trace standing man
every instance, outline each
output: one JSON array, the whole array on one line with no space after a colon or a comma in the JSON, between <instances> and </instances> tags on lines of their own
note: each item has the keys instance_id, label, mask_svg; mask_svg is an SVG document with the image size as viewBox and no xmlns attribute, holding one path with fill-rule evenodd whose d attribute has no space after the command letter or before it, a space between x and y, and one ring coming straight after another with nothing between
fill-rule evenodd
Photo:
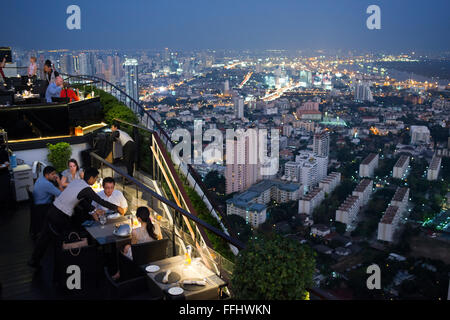
<instances>
[{"instance_id":1,"label":"standing man","mask_svg":"<svg viewBox=\"0 0 450 320\"><path fill-rule=\"evenodd\" d=\"M50 60L46 60L44 64L43 71L44 69L44 76L47 83L47 86L51 84L49 83L55 82L57 76L59 76L59 73L53 69L53 68L52 64Z\"/></svg>"},{"instance_id":2,"label":"standing man","mask_svg":"<svg viewBox=\"0 0 450 320\"><path fill-rule=\"evenodd\" d=\"M123 215L125 212L124 208L115 205L100 198L91 187L97 181L98 170L94 168L87 168L84 174L84 180L78 179L72 181L62 193L58 196L50 207L48 213L48 220L38 240L30 261L28 261L28 265L37 269L41 259L44 255L47 248L51 240L62 239L72 228L72 223L71 218L74 213L74 209L80 202L85 200L90 202L94 201L111 210L117 211ZM93 216L95 220L98 220L98 216L95 212Z\"/></svg>"},{"instance_id":3,"label":"standing man","mask_svg":"<svg viewBox=\"0 0 450 320\"><path fill-rule=\"evenodd\" d=\"M111 127L113 140L120 142L122 146L123 154L123 160L127 168L127 172L129 176L133 177L133 172L135 159L136 145L132 138L124 131L120 130L120 124L114 123Z\"/></svg>"}]
</instances>

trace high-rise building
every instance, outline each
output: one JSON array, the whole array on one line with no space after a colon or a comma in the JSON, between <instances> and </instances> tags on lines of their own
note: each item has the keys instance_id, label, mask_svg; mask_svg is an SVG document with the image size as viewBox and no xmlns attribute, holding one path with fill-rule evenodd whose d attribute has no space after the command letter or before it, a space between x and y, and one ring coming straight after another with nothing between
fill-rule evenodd
<instances>
[{"instance_id":1,"label":"high-rise building","mask_svg":"<svg viewBox=\"0 0 450 320\"><path fill-rule=\"evenodd\" d=\"M126 93L136 101L140 100L139 99L138 82L138 63L136 59L126 59L124 63L126 82Z\"/></svg>"},{"instance_id":2,"label":"high-rise building","mask_svg":"<svg viewBox=\"0 0 450 320\"><path fill-rule=\"evenodd\" d=\"M229 86L229 80L225 80L224 85L224 94L229 94L230 89Z\"/></svg>"},{"instance_id":3,"label":"high-rise building","mask_svg":"<svg viewBox=\"0 0 450 320\"><path fill-rule=\"evenodd\" d=\"M244 99L241 97L236 97L234 100L234 107L235 117L239 119L243 118L244 116Z\"/></svg>"},{"instance_id":4,"label":"high-rise building","mask_svg":"<svg viewBox=\"0 0 450 320\"><path fill-rule=\"evenodd\" d=\"M324 132L314 134L313 145L313 150L316 155L323 157L329 157L330 141L329 132L327 131L322 131Z\"/></svg>"},{"instance_id":5,"label":"high-rise building","mask_svg":"<svg viewBox=\"0 0 450 320\"><path fill-rule=\"evenodd\" d=\"M78 55L74 55L73 57L72 55L72 65L74 73L79 74L80 72L80 64L79 57Z\"/></svg>"},{"instance_id":6,"label":"high-rise building","mask_svg":"<svg viewBox=\"0 0 450 320\"><path fill-rule=\"evenodd\" d=\"M63 55L61 58L61 72L67 74L72 74L74 73L72 65L72 60L70 55Z\"/></svg>"},{"instance_id":7,"label":"high-rise building","mask_svg":"<svg viewBox=\"0 0 450 320\"><path fill-rule=\"evenodd\" d=\"M257 149L256 154L255 164L251 163L251 153L254 157L255 155L254 145L251 149L250 137L246 137L240 141L227 142L227 151L230 147L230 144L234 143L233 152L233 159L227 159L225 172L226 184L226 193L229 194L235 192L241 192L247 189L256 182L260 181L262 177L259 163L258 165Z\"/></svg>"},{"instance_id":8,"label":"high-rise building","mask_svg":"<svg viewBox=\"0 0 450 320\"><path fill-rule=\"evenodd\" d=\"M85 75L92 75L93 73L93 69L91 63L90 54L88 53L80 53L79 57L80 73L80 74Z\"/></svg>"},{"instance_id":9,"label":"high-rise building","mask_svg":"<svg viewBox=\"0 0 450 320\"><path fill-rule=\"evenodd\" d=\"M115 55L114 58L114 77L117 79L121 79L123 76L123 69L120 62L120 57L117 55Z\"/></svg>"},{"instance_id":10,"label":"high-rise building","mask_svg":"<svg viewBox=\"0 0 450 320\"><path fill-rule=\"evenodd\" d=\"M355 84L355 88L354 99L360 101L366 101L373 102L374 100L370 89L370 85L367 83L361 82L357 82L359 83Z\"/></svg>"}]
</instances>

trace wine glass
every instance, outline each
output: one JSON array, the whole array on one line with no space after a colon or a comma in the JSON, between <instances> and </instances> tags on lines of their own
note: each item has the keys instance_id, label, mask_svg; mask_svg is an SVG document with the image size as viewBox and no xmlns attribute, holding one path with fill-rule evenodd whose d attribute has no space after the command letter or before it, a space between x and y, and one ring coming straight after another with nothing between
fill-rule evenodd
<instances>
[{"instance_id":1,"label":"wine glass","mask_svg":"<svg viewBox=\"0 0 450 320\"><path fill-rule=\"evenodd\" d=\"M102 226L102 229L105 224L106 224L107 220L106 214L101 214L99 217L99 221Z\"/></svg>"}]
</instances>

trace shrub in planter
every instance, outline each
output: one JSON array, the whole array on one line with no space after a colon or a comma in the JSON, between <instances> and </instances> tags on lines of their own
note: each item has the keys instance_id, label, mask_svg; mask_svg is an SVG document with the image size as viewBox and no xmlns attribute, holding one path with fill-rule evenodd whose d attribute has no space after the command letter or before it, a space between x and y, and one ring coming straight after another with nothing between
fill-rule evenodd
<instances>
[{"instance_id":1,"label":"shrub in planter","mask_svg":"<svg viewBox=\"0 0 450 320\"><path fill-rule=\"evenodd\" d=\"M64 171L67 167L68 160L71 158L72 150L70 144L65 142L60 142L53 145L49 143L47 145L49 152L47 156L48 159L56 170L60 172Z\"/></svg>"},{"instance_id":2,"label":"shrub in planter","mask_svg":"<svg viewBox=\"0 0 450 320\"><path fill-rule=\"evenodd\" d=\"M301 244L294 240L277 235L270 238L268 237L253 239L248 242L246 248L240 252L237 257L232 277L231 286L233 294L233 298L240 300L291 300L306 299L308 296L306 289L313 285L313 276L315 268L315 261L314 254L309 246Z\"/></svg>"},{"instance_id":3,"label":"shrub in planter","mask_svg":"<svg viewBox=\"0 0 450 320\"><path fill-rule=\"evenodd\" d=\"M109 124L112 124L114 119L117 118L127 122L133 123L137 123L137 118L133 112L127 107L121 104L117 104L113 106L106 112L105 113L105 122Z\"/></svg>"}]
</instances>

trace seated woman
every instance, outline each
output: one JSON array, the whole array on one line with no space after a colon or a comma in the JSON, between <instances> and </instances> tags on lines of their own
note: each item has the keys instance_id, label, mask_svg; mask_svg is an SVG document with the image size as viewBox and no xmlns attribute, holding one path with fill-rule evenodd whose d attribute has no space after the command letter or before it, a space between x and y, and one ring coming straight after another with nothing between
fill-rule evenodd
<instances>
[{"instance_id":1,"label":"seated woman","mask_svg":"<svg viewBox=\"0 0 450 320\"><path fill-rule=\"evenodd\" d=\"M139 228L133 229L131 234L132 238L131 240L131 244L136 244L148 242L162 239L161 235L158 236L155 231L155 227L152 222L150 216L150 210L146 207L139 207L136 212L136 216L141 225ZM132 259L132 254L131 245L129 244L124 247L123 252L128 258Z\"/></svg>"},{"instance_id":2,"label":"seated woman","mask_svg":"<svg viewBox=\"0 0 450 320\"><path fill-rule=\"evenodd\" d=\"M62 172L62 176L61 183L64 189L68 184L74 180L79 179L83 179L84 175L84 174L83 170L79 168L77 161L74 159L70 159L68 162L68 169L67 169Z\"/></svg>"},{"instance_id":3,"label":"seated woman","mask_svg":"<svg viewBox=\"0 0 450 320\"><path fill-rule=\"evenodd\" d=\"M137 228L132 230L131 237L131 244L138 244L162 239L162 235L155 232L155 227L151 220L150 215L150 210L146 207L139 207L136 212L136 216L141 225L141 226ZM130 259L133 260L132 253L132 249L130 244L128 244L123 248L122 253ZM118 271L112 278L116 280L120 278L120 271Z\"/></svg>"}]
</instances>

